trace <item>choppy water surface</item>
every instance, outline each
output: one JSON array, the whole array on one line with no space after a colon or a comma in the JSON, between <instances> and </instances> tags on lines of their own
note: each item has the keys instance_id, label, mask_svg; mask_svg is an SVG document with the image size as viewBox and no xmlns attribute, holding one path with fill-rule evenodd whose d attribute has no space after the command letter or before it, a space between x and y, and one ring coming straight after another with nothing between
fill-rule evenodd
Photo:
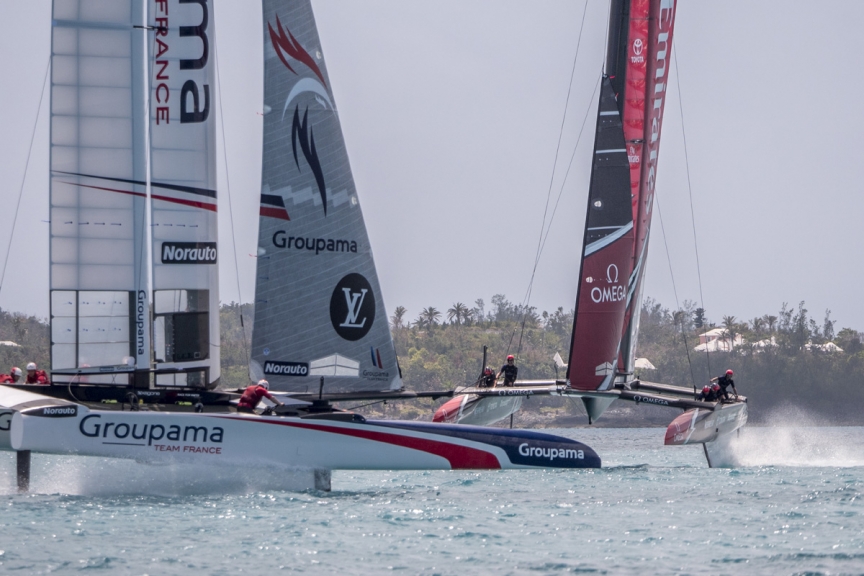
<instances>
[{"instance_id":1,"label":"choppy water surface","mask_svg":"<svg viewBox=\"0 0 864 576\"><path fill-rule=\"evenodd\" d=\"M592 471L424 472L335 472L331 494L304 490L309 475L278 470L227 470L148 465L91 458L33 456L33 491L28 496L14 493L14 458L0 453L0 570L42 573L100 570L138 574L269 572L278 570L318 573L370 574L390 570L408 574L487 574L563 572L733 574L864 574L864 428L746 428L735 450L745 466L737 469L707 469L700 447L662 447L663 429L561 430L555 432L585 441L603 456L605 469Z\"/></svg>"}]
</instances>

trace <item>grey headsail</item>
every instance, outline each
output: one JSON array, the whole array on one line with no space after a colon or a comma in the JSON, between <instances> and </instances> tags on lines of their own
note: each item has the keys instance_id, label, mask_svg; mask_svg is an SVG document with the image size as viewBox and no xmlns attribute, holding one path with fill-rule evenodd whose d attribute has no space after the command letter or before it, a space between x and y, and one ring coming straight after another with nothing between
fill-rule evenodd
<instances>
[{"instance_id":1,"label":"grey headsail","mask_svg":"<svg viewBox=\"0 0 864 576\"><path fill-rule=\"evenodd\" d=\"M323 376L325 392L378 391L400 389L402 384L371 250L312 11L310 0L263 0L264 66L264 121L262 183L254 331L250 371L253 378L266 377L274 390L317 392Z\"/></svg>"}]
</instances>

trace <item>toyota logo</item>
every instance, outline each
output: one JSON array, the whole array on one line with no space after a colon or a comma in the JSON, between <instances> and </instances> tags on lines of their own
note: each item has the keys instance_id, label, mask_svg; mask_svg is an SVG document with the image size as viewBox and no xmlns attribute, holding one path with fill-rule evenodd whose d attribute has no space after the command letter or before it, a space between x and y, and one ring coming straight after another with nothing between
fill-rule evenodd
<instances>
[{"instance_id":1,"label":"toyota logo","mask_svg":"<svg viewBox=\"0 0 864 576\"><path fill-rule=\"evenodd\" d=\"M633 51L636 56L641 55L644 46L643 41L638 38L634 40L633 45Z\"/></svg>"}]
</instances>

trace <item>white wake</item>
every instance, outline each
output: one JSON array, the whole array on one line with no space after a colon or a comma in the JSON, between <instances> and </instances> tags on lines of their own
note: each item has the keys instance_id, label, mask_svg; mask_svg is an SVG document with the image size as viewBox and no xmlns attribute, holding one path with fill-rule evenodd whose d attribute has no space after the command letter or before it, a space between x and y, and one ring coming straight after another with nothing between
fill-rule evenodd
<instances>
[{"instance_id":1,"label":"white wake","mask_svg":"<svg viewBox=\"0 0 864 576\"><path fill-rule=\"evenodd\" d=\"M727 443L719 443L715 446L709 446L709 453L717 465L743 467L766 466L815 467L851 467L864 466L864 430L860 427L836 427L826 426L824 421L819 421L798 407L785 406L775 410L769 414L763 426L745 426L739 435L733 434Z\"/></svg>"}]
</instances>

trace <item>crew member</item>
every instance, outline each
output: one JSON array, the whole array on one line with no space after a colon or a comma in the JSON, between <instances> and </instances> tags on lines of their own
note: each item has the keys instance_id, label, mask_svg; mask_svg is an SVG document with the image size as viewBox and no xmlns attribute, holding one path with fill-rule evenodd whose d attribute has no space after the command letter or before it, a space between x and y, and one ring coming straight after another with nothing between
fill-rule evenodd
<instances>
[{"instance_id":1,"label":"crew member","mask_svg":"<svg viewBox=\"0 0 864 576\"><path fill-rule=\"evenodd\" d=\"M238 405L238 411L252 413L264 396L278 405L284 404L269 393L269 382L263 379L256 384L251 385L246 388L241 396Z\"/></svg>"},{"instance_id":2,"label":"crew member","mask_svg":"<svg viewBox=\"0 0 864 576\"><path fill-rule=\"evenodd\" d=\"M704 386L701 391L697 397L697 400L708 402L714 401L713 394L711 388L713 386L709 383Z\"/></svg>"},{"instance_id":3,"label":"crew member","mask_svg":"<svg viewBox=\"0 0 864 576\"><path fill-rule=\"evenodd\" d=\"M479 387L491 388L495 386L496 379L494 371L488 365L484 370L480 378L478 383Z\"/></svg>"},{"instance_id":4,"label":"crew member","mask_svg":"<svg viewBox=\"0 0 864 576\"><path fill-rule=\"evenodd\" d=\"M47 375L44 370L38 370L37 365L33 362L29 362L26 367L27 373L25 384L48 385L49 381Z\"/></svg>"},{"instance_id":5,"label":"crew member","mask_svg":"<svg viewBox=\"0 0 864 576\"><path fill-rule=\"evenodd\" d=\"M718 397L718 399L722 398L728 400L729 396L727 389L730 385L731 386L737 400L738 394L733 379L734 371L728 368L724 376L712 378L711 381L716 382L720 390Z\"/></svg>"},{"instance_id":6,"label":"crew member","mask_svg":"<svg viewBox=\"0 0 864 576\"><path fill-rule=\"evenodd\" d=\"M518 373L518 369L515 365L515 359L513 355L508 355L506 363L501 369L497 375L496 380L504 374L504 386L514 386Z\"/></svg>"},{"instance_id":7,"label":"crew member","mask_svg":"<svg viewBox=\"0 0 864 576\"><path fill-rule=\"evenodd\" d=\"M22 376L22 370L18 367L12 367L9 374L0 374L0 384L18 384Z\"/></svg>"}]
</instances>

